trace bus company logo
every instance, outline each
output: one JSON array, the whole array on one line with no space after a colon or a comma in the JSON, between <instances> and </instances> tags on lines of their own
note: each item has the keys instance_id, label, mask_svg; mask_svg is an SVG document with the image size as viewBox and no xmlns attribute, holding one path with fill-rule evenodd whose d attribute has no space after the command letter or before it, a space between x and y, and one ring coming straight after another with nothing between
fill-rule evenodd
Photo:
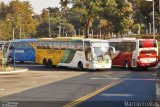
<instances>
[{"instance_id":1,"label":"bus company logo","mask_svg":"<svg viewBox=\"0 0 160 107\"><path fill-rule=\"evenodd\" d=\"M61 54L61 51L53 50L47 50L47 53L50 54Z\"/></svg>"}]
</instances>

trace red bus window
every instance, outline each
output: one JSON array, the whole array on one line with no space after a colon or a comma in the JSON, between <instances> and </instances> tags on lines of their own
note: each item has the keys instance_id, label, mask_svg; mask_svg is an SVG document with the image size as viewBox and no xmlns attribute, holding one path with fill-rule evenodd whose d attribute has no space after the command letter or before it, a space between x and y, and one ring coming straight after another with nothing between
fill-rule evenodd
<instances>
[{"instance_id":1,"label":"red bus window","mask_svg":"<svg viewBox=\"0 0 160 107\"><path fill-rule=\"evenodd\" d=\"M146 48L157 47L156 40L143 40L139 41L139 48Z\"/></svg>"}]
</instances>

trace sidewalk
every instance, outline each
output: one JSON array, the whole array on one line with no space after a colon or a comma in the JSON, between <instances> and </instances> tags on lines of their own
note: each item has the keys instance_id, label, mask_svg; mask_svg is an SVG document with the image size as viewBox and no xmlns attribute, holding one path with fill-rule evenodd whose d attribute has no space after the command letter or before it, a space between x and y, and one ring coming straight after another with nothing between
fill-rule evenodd
<instances>
[{"instance_id":1,"label":"sidewalk","mask_svg":"<svg viewBox=\"0 0 160 107\"><path fill-rule=\"evenodd\" d=\"M11 67L5 71L0 71L0 74L11 74L16 73L25 72L29 70L26 68L15 68L15 70L14 72L14 68Z\"/></svg>"}]
</instances>

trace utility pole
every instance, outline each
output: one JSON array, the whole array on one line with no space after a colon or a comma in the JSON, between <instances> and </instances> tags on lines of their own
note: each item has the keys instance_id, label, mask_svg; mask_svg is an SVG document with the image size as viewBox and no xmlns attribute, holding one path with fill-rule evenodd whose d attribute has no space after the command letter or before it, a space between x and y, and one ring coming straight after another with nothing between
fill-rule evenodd
<instances>
[{"instance_id":1,"label":"utility pole","mask_svg":"<svg viewBox=\"0 0 160 107\"><path fill-rule=\"evenodd\" d=\"M20 40L21 38L21 26L20 28Z\"/></svg>"},{"instance_id":2,"label":"utility pole","mask_svg":"<svg viewBox=\"0 0 160 107\"><path fill-rule=\"evenodd\" d=\"M15 39L15 35L14 26L13 28L13 32L12 30L13 35L12 39L14 40Z\"/></svg>"},{"instance_id":3,"label":"utility pole","mask_svg":"<svg viewBox=\"0 0 160 107\"><path fill-rule=\"evenodd\" d=\"M91 34L92 32L91 36L92 34L92 40L93 38L93 29L91 29Z\"/></svg>"},{"instance_id":4,"label":"utility pole","mask_svg":"<svg viewBox=\"0 0 160 107\"><path fill-rule=\"evenodd\" d=\"M64 31L65 27L63 27L63 36L65 36L65 32Z\"/></svg>"},{"instance_id":5,"label":"utility pole","mask_svg":"<svg viewBox=\"0 0 160 107\"><path fill-rule=\"evenodd\" d=\"M61 37L61 22L59 27L58 25L59 31L59 37Z\"/></svg>"},{"instance_id":6,"label":"utility pole","mask_svg":"<svg viewBox=\"0 0 160 107\"><path fill-rule=\"evenodd\" d=\"M154 0L152 1L153 3L153 39L155 39L155 17L154 4Z\"/></svg>"},{"instance_id":7,"label":"utility pole","mask_svg":"<svg viewBox=\"0 0 160 107\"><path fill-rule=\"evenodd\" d=\"M49 34L49 38L51 38L51 34L50 23L50 14L49 9L46 9L46 10L48 13L48 17L49 23L48 28Z\"/></svg>"},{"instance_id":8,"label":"utility pole","mask_svg":"<svg viewBox=\"0 0 160 107\"><path fill-rule=\"evenodd\" d=\"M151 23L149 23L149 34L151 34Z\"/></svg>"},{"instance_id":9,"label":"utility pole","mask_svg":"<svg viewBox=\"0 0 160 107\"><path fill-rule=\"evenodd\" d=\"M101 31L101 27L100 30L100 38L101 40L101 35L102 35Z\"/></svg>"}]
</instances>

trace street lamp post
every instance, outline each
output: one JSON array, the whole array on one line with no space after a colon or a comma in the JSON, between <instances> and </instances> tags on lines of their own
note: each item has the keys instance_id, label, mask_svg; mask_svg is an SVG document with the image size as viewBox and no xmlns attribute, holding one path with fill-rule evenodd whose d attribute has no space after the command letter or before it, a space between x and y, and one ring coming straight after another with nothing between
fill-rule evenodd
<instances>
[{"instance_id":1,"label":"street lamp post","mask_svg":"<svg viewBox=\"0 0 160 107\"><path fill-rule=\"evenodd\" d=\"M79 34L78 34L80 37L80 29L78 29Z\"/></svg>"},{"instance_id":2,"label":"street lamp post","mask_svg":"<svg viewBox=\"0 0 160 107\"><path fill-rule=\"evenodd\" d=\"M20 29L20 40L22 38L21 35L21 26Z\"/></svg>"},{"instance_id":3,"label":"street lamp post","mask_svg":"<svg viewBox=\"0 0 160 107\"><path fill-rule=\"evenodd\" d=\"M64 31L65 27L63 27L63 36L65 36L65 35Z\"/></svg>"},{"instance_id":4,"label":"street lamp post","mask_svg":"<svg viewBox=\"0 0 160 107\"><path fill-rule=\"evenodd\" d=\"M155 11L154 6L154 0L145 0L148 1L152 1L153 5L153 39L155 39L155 13L154 9Z\"/></svg>"},{"instance_id":5,"label":"street lamp post","mask_svg":"<svg viewBox=\"0 0 160 107\"><path fill-rule=\"evenodd\" d=\"M101 31L101 27L100 30L100 38L101 40L101 35L102 35Z\"/></svg>"},{"instance_id":6,"label":"street lamp post","mask_svg":"<svg viewBox=\"0 0 160 107\"><path fill-rule=\"evenodd\" d=\"M91 29L91 30L92 35L91 33L92 37L93 39L93 29Z\"/></svg>"},{"instance_id":7,"label":"street lamp post","mask_svg":"<svg viewBox=\"0 0 160 107\"><path fill-rule=\"evenodd\" d=\"M149 34L151 34L151 23L149 23Z\"/></svg>"},{"instance_id":8,"label":"street lamp post","mask_svg":"<svg viewBox=\"0 0 160 107\"><path fill-rule=\"evenodd\" d=\"M59 27L58 25L59 31L59 38L61 35L61 22Z\"/></svg>"},{"instance_id":9,"label":"street lamp post","mask_svg":"<svg viewBox=\"0 0 160 107\"><path fill-rule=\"evenodd\" d=\"M14 41L15 37L15 31L13 26L13 38L12 38Z\"/></svg>"}]
</instances>

